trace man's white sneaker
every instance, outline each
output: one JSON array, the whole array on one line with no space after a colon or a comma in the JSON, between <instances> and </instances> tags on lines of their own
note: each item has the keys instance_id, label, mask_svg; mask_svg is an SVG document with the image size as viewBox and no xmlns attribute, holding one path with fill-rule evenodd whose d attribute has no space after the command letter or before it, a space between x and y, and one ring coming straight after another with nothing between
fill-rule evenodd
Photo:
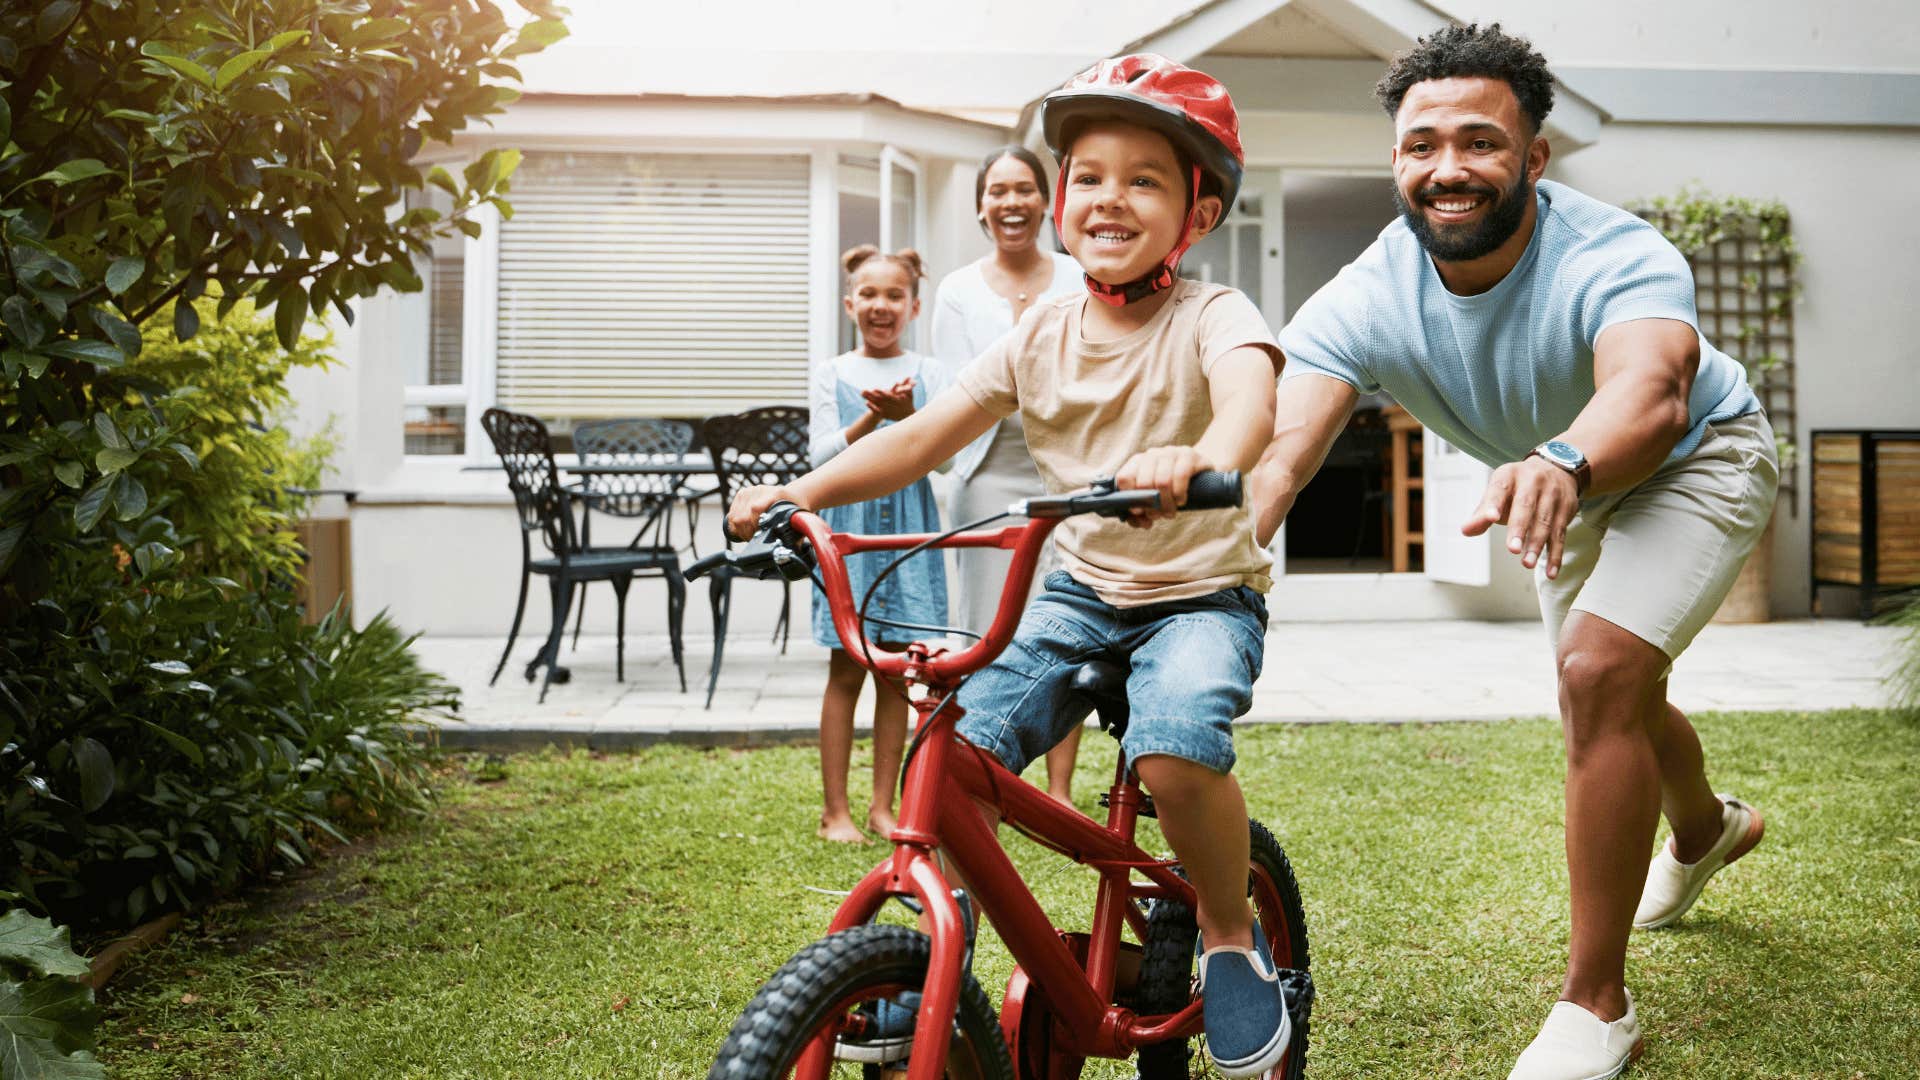
<instances>
[{"instance_id":1,"label":"man's white sneaker","mask_svg":"<svg viewBox=\"0 0 1920 1080\"><path fill-rule=\"evenodd\" d=\"M1756 846L1764 832L1764 820L1757 809L1730 796L1722 795L1722 832L1720 838L1703 858L1692 864L1681 864L1674 855L1671 838L1656 855L1649 868L1642 898L1634 916L1633 925L1641 930L1667 926L1681 918L1694 904L1708 879L1720 869L1736 860Z\"/></svg>"},{"instance_id":2,"label":"man's white sneaker","mask_svg":"<svg viewBox=\"0 0 1920 1080\"><path fill-rule=\"evenodd\" d=\"M1625 1014L1620 1020L1607 1023L1576 1003L1562 1000L1554 1005L1539 1034L1523 1052L1510 1073L1508 1080L1610 1080L1622 1074L1629 1064L1641 1056L1644 1046L1630 993Z\"/></svg>"}]
</instances>

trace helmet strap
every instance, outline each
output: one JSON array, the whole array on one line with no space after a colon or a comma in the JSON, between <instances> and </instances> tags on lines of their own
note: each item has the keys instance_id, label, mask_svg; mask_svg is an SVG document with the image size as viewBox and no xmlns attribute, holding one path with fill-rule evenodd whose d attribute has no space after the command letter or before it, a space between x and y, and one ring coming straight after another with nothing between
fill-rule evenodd
<instances>
[{"instance_id":1,"label":"helmet strap","mask_svg":"<svg viewBox=\"0 0 1920 1080\"><path fill-rule=\"evenodd\" d=\"M1090 275L1084 275L1085 287L1094 298L1110 306L1122 307L1169 288L1175 283L1177 266L1194 241L1193 229L1198 203L1198 195L1202 174L1198 164L1191 169L1189 204L1179 239L1157 268L1138 279L1116 286L1099 281ZM1057 234L1062 234L1066 199L1064 191L1055 204L1055 225ZM1067 163L1063 161L1061 175L1066 176Z\"/></svg>"}]
</instances>

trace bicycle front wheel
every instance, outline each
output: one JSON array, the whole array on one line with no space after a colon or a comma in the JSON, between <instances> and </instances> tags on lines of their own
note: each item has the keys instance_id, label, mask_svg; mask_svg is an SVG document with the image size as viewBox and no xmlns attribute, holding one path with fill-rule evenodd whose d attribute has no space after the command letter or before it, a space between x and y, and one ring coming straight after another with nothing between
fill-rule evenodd
<instances>
[{"instance_id":1,"label":"bicycle front wheel","mask_svg":"<svg viewBox=\"0 0 1920 1080\"><path fill-rule=\"evenodd\" d=\"M796 1062L815 1039L827 1039L835 1050L826 1077L865 1080L905 1070L912 1058L911 1038L900 1038L900 995L918 993L924 984L932 946L925 934L899 925L864 925L833 934L802 949L764 984L731 1029L708 1075L708 1080L782 1080L795 1075ZM990 1000L970 974L964 978L944 1075L952 1080L1014 1080L1014 1070Z\"/></svg>"}]
</instances>

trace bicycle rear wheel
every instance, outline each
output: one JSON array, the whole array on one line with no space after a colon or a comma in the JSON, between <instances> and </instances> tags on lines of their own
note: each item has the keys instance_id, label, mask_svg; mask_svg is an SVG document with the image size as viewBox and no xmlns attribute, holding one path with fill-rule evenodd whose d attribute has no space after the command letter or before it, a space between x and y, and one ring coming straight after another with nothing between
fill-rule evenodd
<instances>
[{"instance_id":1,"label":"bicycle rear wheel","mask_svg":"<svg viewBox=\"0 0 1920 1080\"><path fill-rule=\"evenodd\" d=\"M1303 977L1310 964L1308 937L1299 888L1287 857L1274 837L1260 822L1249 819L1251 850L1248 894L1285 985L1289 969L1302 973L1289 997L1294 1027L1289 1048L1280 1065L1266 1074L1273 1080L1299 1080L1304 1074L1308 1040L1308 1014L1311 1003L1311 983ZM1160 899L1151 906L1135 1009L1142 1014L1172 1013L1186 1006L1194 994L1194 950L1198 932L1192 912L1185 903ZM1137 1060L1138 1080L1187 1080L1192 1076L1214 1076L1209 1062L1196 1061L1195 1046L1199 1040L1176 1040L1140 1048Z\"/></svg>"},{"instance_id":2,"label":"bicycle rear wheel","mask_svg":"<svg viewBox=\"0 0 1920 1080\"><path fill-rule=\"evenodd\" d=\"M840 932L805 947L764 984L735 1023L708 1074L708 1080L782 1080L793 1075L796 1062L810 1043L818 1037L845 1038L843 1056L875 1057L853 1050L871 1048L862 1038L870 1032L876 1004L923 987L931 953L931 941L917 930L891 925L865 925ZM970 973L964 978L944 1075L952 1080L1014 1080L1013 1067L992 1004ZM881 1065L853 1060L833 1060L826 1075L836 1080L880 1076L883 1070L904 1070L911 1059L910 1049Z\"/></svg>"}]
</instances>

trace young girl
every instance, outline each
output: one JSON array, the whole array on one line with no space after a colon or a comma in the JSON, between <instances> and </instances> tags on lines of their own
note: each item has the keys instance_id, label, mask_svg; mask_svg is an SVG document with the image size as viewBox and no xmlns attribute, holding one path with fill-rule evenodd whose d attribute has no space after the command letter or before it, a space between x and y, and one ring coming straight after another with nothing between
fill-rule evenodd
<instances>
[{"instance_id":1,"label":"young girl","mask_svg":"<svg viewBox=\"0 0 1920 1080\"><path fill-rule=\"evenodd\" d=\"M858 327L860 348L814 365L810 378L811 464L817 469L856 441L913 414L947 383L937 361L903 349L902 338L919 311L918 282L924 276L919 255L908 248L889 255L863 244L843 254L848 283L843 305ZM832 650L820 724L824 804L819 834L832 841L859 843L866 840L849 810L848 777L856 706L867 672L850 656L834 628L827 600L815 589L812 624L814 639ZM948 604L943 564L936 556L910 558L883 582L866 611L869 617L925 626L944 625ZM884 837L895 826L894 798L907 727L908 701L895 687L875 683L873 788L865 826ZM939 532L937 503L924 477L892 494L827 510L823 517L834 530L865 534ZM854 597L860 598L894 554L869 552L846 561ZM866 633L877 641L908 642L928 633L869 622Z\"/></svg>"}]
</instances>

